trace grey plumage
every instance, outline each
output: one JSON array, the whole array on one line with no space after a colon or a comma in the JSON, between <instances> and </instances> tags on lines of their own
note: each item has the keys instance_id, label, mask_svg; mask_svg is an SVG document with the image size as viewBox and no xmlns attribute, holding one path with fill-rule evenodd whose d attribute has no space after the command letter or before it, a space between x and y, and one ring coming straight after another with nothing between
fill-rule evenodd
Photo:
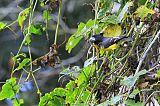
<instances>
[{"instance_id":1,"label":"grey plumage","mask_svg":"<svg viewBox=\"0 0 160 106\"><path fill-rule=\"evenodd\" d=\"M89 40L90 42L95 44L101 47L106 48L112 45L117 43L122 40L130 40L132 39L125 36L121 36L111 37L104 37L103 34L96 34L98 35L93 35Z\"/></svg>"}]
</instances>

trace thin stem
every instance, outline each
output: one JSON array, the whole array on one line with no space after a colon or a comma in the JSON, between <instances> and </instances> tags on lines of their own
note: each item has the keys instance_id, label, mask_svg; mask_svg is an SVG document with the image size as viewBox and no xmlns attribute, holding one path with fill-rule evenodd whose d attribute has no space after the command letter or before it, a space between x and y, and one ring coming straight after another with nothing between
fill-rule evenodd
<instances>
[{"instance_id":1,"label":"thin stem","mask_svg":"<svg viewBox=\"0 0 160 106\"><path fill-rule=\"evenodd\" d=\"M46 26L46 36L49 43L49 39L48 28L48 19L49 15L48 8L47 9L47 13Z\"/></svg>"},{"instance_id":2,"label":"thin stem","mask_svg":"<svg viewBox=\"0 0 160 106\"><path fill-rule=\"evenodd\" d=\"M60 21L61 11L62 2L63 1L59 0L60 2L58 15L58 19L56 29L54 42L54 45L56 45L58 36L58 33Z\"/></svg>"},{"instance_id":3,"label":"thin stem","mask_svg":"<svg viewBox=\"0 0 160 106\"><path fill-rule=\"evenodd\" d=\"M32 71L31 74L32 76L37 89L37 94L39 94L41 98L41 93L41 92L39 88L38 84L34 75Z\"/></svg>"},{"instance_id":4,"label":"thin stem","mask_svg":"<svg viewBox=\"0 0 160 106\"><path fill-rule=\"evenodd\" d=\"M28 44L28 49L30 60L30 64L31 62L30 67L30 71L32 71L32 57L30 47Z\"/></svg>"}]
</instances>

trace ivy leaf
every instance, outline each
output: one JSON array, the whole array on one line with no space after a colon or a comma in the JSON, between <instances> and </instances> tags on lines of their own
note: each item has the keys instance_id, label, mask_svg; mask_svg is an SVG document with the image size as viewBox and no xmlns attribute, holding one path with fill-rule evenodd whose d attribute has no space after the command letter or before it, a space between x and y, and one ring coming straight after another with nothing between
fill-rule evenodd
<instances>
[{"instance_id":1,"label":"ivy leaf","mask_svg":"<svg viewBox=\"0 0 160 106\"><path fill-rule=\"evenodd\" d=\"M19 62L19 67L18 65L17 70L19 70L23 68L25 66L26 66L27 63L31 61L30 60L29 58L25 58L20 64Z\"/></svg>"},{"instance_id":2,"label":"ivy leaf","mask_svg":"<svg viewBox=\"0 0 160 106\"><path fill-rule=\"evenodd\" d=\"M68 41L66 45L66 49L68 52L69 54L73 48L78 44L83 37L86 37L87 34L89 34L94 26L94 20L89 20L86 24L82 23L81 22L78 26L78 29L76 33L72 35L71 36Z\"/></svg>"},{"instance_id":3,"label":"ivy leaf","mask_svg":"<svg viewBox=\"0 0 160 106\"><path fill-rule=\"evenodd\" d=\"M22 30L23 27L23 24L26 19L27 18L30 11L30 8L26 8L26 9L20 12L18 16L18 22Z\"/></svg>"},{"instance_id":4,"label":"ivy leaf","mask_svg":"<svg viewBox=\"0 0 160 106\"><path fill-rule=\"evenodd\" d=\"M135 74L134 76L138 77L147 73L148 72L144 69L145 70L142 70Z\"/></svg>"},{"instance_id":5,"label":"ivy leaf","mask_svg":"<svg viewBox=\"0 0 160 106\"><path fill-rule=\"evenodd\" d=\"M4 29L6 26L7 25L1 22L0 23L0 30Z\"/></svg>"},{"instance_id":6,"label":"ivy leaf","mask_svg":"<svg viewBox=\"0 0 160 106\"><path fill-rule=\"evenodd\" d=\"M144 104L140 102L135 103L135 102L136 101L132 100L129 99L125 101L125 104L128 106L144 106Z\"/></svg>"},{"instance_id":7,"label":"ivy leaf","mask_svg":"<svg viewBox=\"0 0 160 106\"><path fill-rule=\"evenodd\" d=\"M125 76L123 80L122 79L121 84L126 86L130 87L134 85L137 79L137 77L130 75L132 76L127 77Z\"/></svg>"},{"instance_id":8,"label":"ivy leaf","mask_svg":"<svg viewBox=\"0 0 160 106\"><path fill-rule=\"evenodd\" d=\"M110 102L111 104L109 105L115 105L119 100L120 102L120 100L122 97L122 95L118 95L116 96L111 98Z\"/></svg>"},{"instance_id":9,"label":"ivy leaf","mask_svg":"<svg viewBox=\"0 0 160 106\"><path fill-rule=\"evenodd\" d=\"M120 23L122 20L124 16L128 10L129 7L133 5L133 3L131 2L127 2L120 13L119 14L117 20L118 18L117 22Z\"/></svg>"},{"instance_id":10,"label":"ivy leaf","mask_svg":"<svg viewBox=\"0 0 160 106\"><path fill-rule=\"evenodd\" d=\"M16 78L12 78L8 80L7 81L2 87L2 91L0 93L0 100L7 99L8 99L12 98L15 94L19 92L20 86L18 85L16 85Z\"/></svg>"},{"instance_id":11,"label":"ivy leaf","mask_svg":"<svg viewBox=\"0 0 160 106\"><path fill-rule=\"evenodd\" d=\"M44 10L43 13L43 17L45 20L49 20L53 18L49 15L49 11L48 10Z\"/></svg>"},{"instance_id":12,"label":"ivy leaf","mask_svg":"<svg viewBox=\"0 0 160 106\"><path fill-rule=\"evenodd\" d=\"M133 86L136 82L139 77L140 76L146 74L147 71L145 70L141 70L143 71L140 71L133 76L132 75L128 77L125 76L123 80L122 79L121 84L129 87Z\"/></svg>"},{"instance_id":13,"label":"ivy leaf","mask_svg":"<svg viewBox=\"0 0 160 106\"><path fill-rule=\"evenodd\" d=\"M113 105L117 104L118 100L119 102L120 100L123 96L122 95L118 95L114 97L113 97L109 100L107 100L104 102L96 106L102 106Z\"/></svg>"},{"instance_id":14,"label":"ivy leaf","mask_svg":"<svg viewBox=\"0 0 160 106\"><path fill-rule=\"evenodd\" d=\"M148 9L145 5L143 5L138 8L137 9L135 12L136 16L141 18L142 21L145 17L147 17L148 14L154 14L155 13L152 9Z\"/></svg>"}]
</instances>

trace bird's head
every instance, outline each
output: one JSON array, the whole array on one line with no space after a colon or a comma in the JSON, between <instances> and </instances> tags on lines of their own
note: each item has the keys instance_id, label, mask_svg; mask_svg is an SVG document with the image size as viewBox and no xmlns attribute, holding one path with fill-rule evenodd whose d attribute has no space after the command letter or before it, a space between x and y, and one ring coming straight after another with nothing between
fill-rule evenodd
<instances>
[{"instance_id":1,"label":"bird's head","mask_svg":"<svg viewBox=\"0 0 160 106\"><path fill-rule=\"evenodd\" d=\"M102 43L103 37L104 39L102 32L101 34L97 34L90 37L89 41L92 43L99 44L101 41Z\"/></svg>"}]
</instances>

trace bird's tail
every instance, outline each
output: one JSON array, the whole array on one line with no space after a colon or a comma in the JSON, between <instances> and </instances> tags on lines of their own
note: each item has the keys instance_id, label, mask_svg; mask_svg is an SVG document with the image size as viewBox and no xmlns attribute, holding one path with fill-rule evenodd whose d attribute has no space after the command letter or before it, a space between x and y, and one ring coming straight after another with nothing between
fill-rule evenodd
<instances>
[{"instance_id":1,"label":"bird's tail","mask_svg":"<svg viewBox=\"0 0 160 106\"><path fill-rule=\"evenodd\" d=\"M121 40L126 41L133 41L133 38L124 36L118 36L113 38L118 38L118 41L123 41Z\"/></svg>"}]
</instances>

